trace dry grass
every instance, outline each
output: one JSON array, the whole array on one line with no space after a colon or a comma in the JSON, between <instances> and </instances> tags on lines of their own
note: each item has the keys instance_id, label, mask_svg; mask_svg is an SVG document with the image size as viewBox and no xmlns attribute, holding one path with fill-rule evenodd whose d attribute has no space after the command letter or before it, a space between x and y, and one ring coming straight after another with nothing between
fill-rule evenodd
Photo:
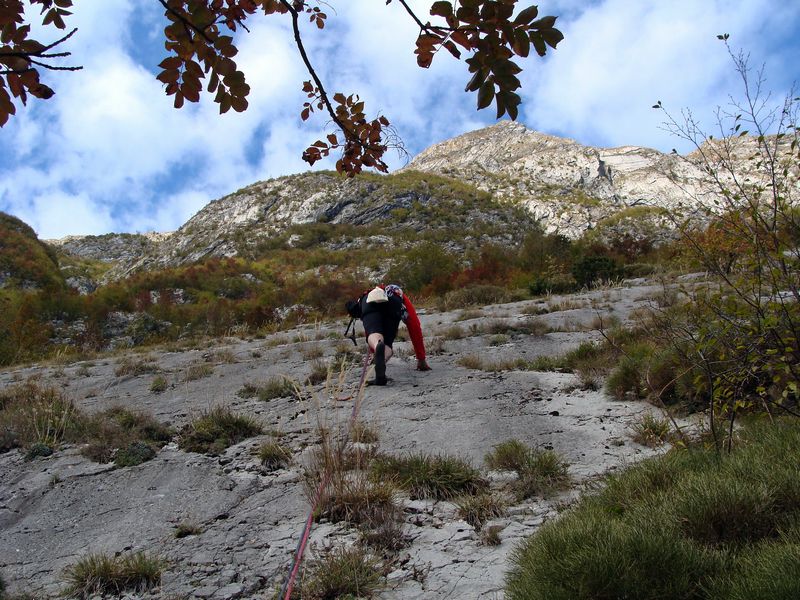
<instances>
[{"instance_id":1,"label":"dry grass","mask_svg":"<svg viewBox=\"0 0 800 600\"><path fill-rule=\"evenodd\" d=\"M446 341L451 340L457 340L462 339L469 336L468 335L464 328L458 325L452 325L450 326L438 331L437 335Z\"/></svg>"},{"instance_id":2,"label":"dry grass","mask_svg":"<svg viewBox=\"0 0 800 600\"><path fill-rule=\"evenodd\" d=\"M454 319L456 322L481 318L485 316L481 309L465 309L460 312Z\"/></svg>"},{"instance_id":3,"label":"dry grass","mask_svg":"<svg viewBox=\"0 0 800 600\"><path fill-rule=\"evenodd\" d=\"M376 427L374 427L361 421L356 421L350 431L351 439L353 442L365 444L373 444L379 442L379 435Z\"/></svg>"},{"instance_id":4,"label":"dry grass","mask_svg":"<svg viewBox=\"0 0 800 600\"><path fill-rule=\"evenodd\" d=\"M114 372L117 377L134 376L157 373L160 369L155 363L155 358L148 356L139 359L135 359L131 357L126 357L117 362Z\"/></svg>"},{"instance_id":5,"label":"dry grass","mask_svg":"<svg viewBox=\"0 0 800 600\"><path fill-rule=\"evenodd\" d=\"M669 440L671 431L670 421L665 418L660 418L649 412L645 412L638 419L631 427L634 433L633 439L638 443L652 447L656 447L664 443Z\"/></svg>"},{"instance_id":6,"label":"dry grass","mask_svg":"<svg viewBox=\"0 0 800 600\"><path fill-rule=\"evenodd\" d=\"M263 432L263 428L251 417L235 414L223 407L215 407L181 429L179 446L186 451L213 454L218 454L222 452L228 447Z\"/></svg>"},{"instance_id":7,"label":"dry grass","mask_svg":"<svg viewBox=\"0 0 800 600\"><path fill-rule=\"evenodd\" d=\"M141 592L146 591L158 585L166 562L160 558L140 552L121 556L112 556L105 554L89 554L64 570L64 578L67 585L66 595L86 600L97 595L121 595L126 592Z\"/></svg>"},{"instance_id":8,"label":"dry grass","mask_svg":"<svg viewBox=\"0 0 800 600\"><path fill-rule=\"evenodd\" d=\"M246 383L236 394L242 398L250 398L255 397L264 402L283 397L300 397L299 388L288 376L283 375L279 375L270 378L269 380L259 383Z\"/></svg>"},{"instance_id":9,"label":"dry grass","mask_svg":"<svg viewBox=\"0 0 800 600\"><path fill-rule=\"evenodd\" d=\"M445 341L442 337L435 336L425 341L425 345L428 356L438 356L443 354L446 352Z\"/></svg>"},{"instance_id":10,"label":"dry grass","mask_svg":"<svg viewBox=\"0 0 800 600\"><path fill-rule=\"evenodd\" d=\"M257 455L262 466L271 471L288 466L291 461L292 454L289 448L277 442L264 442L257 450Z\"/></svg>"},{"instance_id":11,"label":"dry grass","mask_svg":"<svg viewBox=\"0 0 800 600\"><path fill-rule=\"evenodd\" d=\"M195 363L188 366L183 373L183 380L186 382L197 380L207 377L213 374L214 370L212 365L205 363Z\"/></svg>"},{"instance_id":12,"label":"dry grass","mask_svg":"<svg viewBox=\"0 0 800 600\"><path fill-rule=\"evenodd\" d=\"M322 347L318 344L309 344L301 349L301 354L304 359L309 361L319 359L324 356L324 351Z\"/></svg>"},{"instance_id":13,"label":"dry grass","mask_svg":"<svg viewBox=\"0 0 800 600\"><path fill-rule=\"evenodd\" d=\"M466 496L456 500L459 517L474 527L476 531L480 531L484 523L489 520L502 516L505 511L505 504L502 498L490 493L483 493L473 496Z\"/></svg>"},{"instance_id":14,"label":"dry grass","mask_svg":"<svg viewBox=\"0 0 800 600\"><path fill-rule=\"evenodd\" d=\"M314 359L311 363L310 372L307 378L309 385L316 385L326 381L329 375L329 368L325 361L318 359Z\"/></svg>"}]
</instances>

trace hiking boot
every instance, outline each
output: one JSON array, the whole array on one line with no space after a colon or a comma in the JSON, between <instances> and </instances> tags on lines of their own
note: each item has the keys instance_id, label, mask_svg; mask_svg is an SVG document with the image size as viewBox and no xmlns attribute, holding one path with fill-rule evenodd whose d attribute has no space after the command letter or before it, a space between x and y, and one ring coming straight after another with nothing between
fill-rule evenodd
<instances>
[{"instance_id":1,"label":"hiking boot","mask_svg":"<svg viewBox=\"0 0 800 600\"><path fill-rule=\"evenodd\" d=\"M376 345L374 358L375 376L375 385L386 385L386 372L385 349L385 345L383 341L381 341Z\"/></svg>"}]
</instances>

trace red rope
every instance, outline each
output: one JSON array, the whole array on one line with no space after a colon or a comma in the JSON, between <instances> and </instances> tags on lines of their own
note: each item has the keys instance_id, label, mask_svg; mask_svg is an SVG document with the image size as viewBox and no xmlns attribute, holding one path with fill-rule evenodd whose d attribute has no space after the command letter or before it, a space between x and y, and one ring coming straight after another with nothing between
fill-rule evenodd
<instances>
[{"instance_id":1,"label":"red rope","mask_svg":"<svg viewBox=\"0 0 800 600\"><path fill-rule=\"evenodd\" d=\"M326 467L319 485L316 494L295 551L295 556L288 577L281 590L281 597L285 600L290 600L295 581L310 534L313 525L314 515L325 490L330 480L329 468ZM348 438L355 422L360 408L361 394L357 392L347 433ZM359 392L364 384L372 350L368 347L359 383Z\"/></svg>"}]
</instances>

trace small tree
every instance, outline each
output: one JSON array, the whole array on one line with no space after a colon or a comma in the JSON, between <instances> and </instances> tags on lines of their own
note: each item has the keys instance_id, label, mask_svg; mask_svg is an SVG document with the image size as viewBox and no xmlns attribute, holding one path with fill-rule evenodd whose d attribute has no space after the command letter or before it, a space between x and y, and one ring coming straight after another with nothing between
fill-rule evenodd
<instances>
[{"instance_id":1,"label":"small tree","mask_svg":"<svg viewBox=\"0 0 800 600\"><path fill-rule=\"evenodd\" d=\"M724 43L743 85L743 100L731 99L728 107L717 109L716 126L722 137L717 138L705 132L690 111L683 110L679 118L667 112L659 102L653 107L664 111L666 129L695 146L695 151L684 159L700 165L705 177L692 199L708 228L696 227L697 213L687 220L672 216L694 258L712 275L715 284L692 291L696 302L685 320L664 320L665 330L691 372L695 388L708 399L713 436L719 442L715 423L718 416L728 417L731 430L737 413L759 406L770 415L775 408L791 413L799 398L798 387L800 345L800 214L797 209L800 150L797 115L799 98L792 91L776 106L764 88L765 80L763 68L753 77L747 55L731 50L727 34L718 36Z\"/></svg>"}]
</instances>

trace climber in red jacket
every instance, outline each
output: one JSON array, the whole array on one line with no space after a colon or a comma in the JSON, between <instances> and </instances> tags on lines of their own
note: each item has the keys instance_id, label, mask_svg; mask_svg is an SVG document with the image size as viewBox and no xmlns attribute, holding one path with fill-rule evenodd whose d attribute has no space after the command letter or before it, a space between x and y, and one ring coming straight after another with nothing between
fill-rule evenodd
<instances>
[{"instance_id":1,"label":"climber in red jacket","mask_svg":"<svg viewBox=\"0 0 800 600\"><path fill-rule=\"evenodd\" d=\"M375 380L369 383L376 385L386 385L386 363L393 354L392 346L401 320L407 326L417 361L417 370L426 371L431 369L426 360L425 350L421 326L413 304L398 285L392 284L378 286L358 299L347 303L347 309L351 316L362 320L369 347L374 352Z\"/></svg>"}]
</instances>

